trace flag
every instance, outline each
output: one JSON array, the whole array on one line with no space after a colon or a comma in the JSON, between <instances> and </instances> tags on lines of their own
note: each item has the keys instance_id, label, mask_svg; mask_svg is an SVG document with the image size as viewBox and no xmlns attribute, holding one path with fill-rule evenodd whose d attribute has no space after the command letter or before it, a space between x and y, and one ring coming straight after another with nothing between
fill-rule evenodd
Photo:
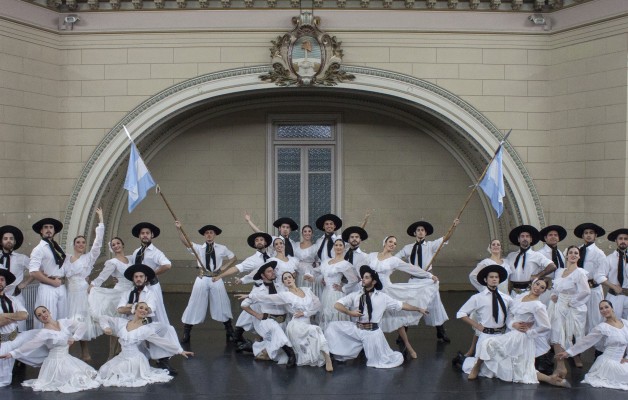
<instances>
[{"instance_id":1,"label":"flag","mask_svg":"<svg viewBox=\"0 0 628 400\"><path fill-rule=\"evenodd\" d=\"M504 207L503 200L505 193L505 189L503 179L502 160L503 146L500 146L500 148L497 152L493 160L489 166L486 174L479 186L480 186L490 200L492 206L495 210L498 218L501 216Z\"/></svg>"},{"instance_id":2,"label":"flag","mask_svg":"<svg viewBox=\"0 0 628 400\"><path fill-rule=\"evenodd\" d=\"M155 183L140 155L134 143L132 143L128 168L124 185L124 187L128 192L128 210L130 214L136 206L146 197L148 190L155 186Z\"/></svg>"}]
</instances>

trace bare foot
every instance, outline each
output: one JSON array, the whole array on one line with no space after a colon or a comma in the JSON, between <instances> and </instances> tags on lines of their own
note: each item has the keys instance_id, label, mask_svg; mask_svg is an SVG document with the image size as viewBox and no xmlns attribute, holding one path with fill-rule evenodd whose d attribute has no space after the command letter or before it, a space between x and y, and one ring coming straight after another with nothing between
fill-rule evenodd
<instances>
[{"instance_id":1,"label":"bare foot","mask_svg":"<svg viewBox=\"0 0 628 400\"><path fill-rule=\"evenodd\" d=\"M255 360L263 361L267 361L271 359L270 358L266 350L264 348L256 357L255 355Z\"/></svg>"},{"instance_id":2,"label":"bare foot","mask_svg":"<svg viewBox=\"0 0 628 400\"><path fill-rule=\"evenodd\" d=\"M567 369L564 367L560 367L555 370L553 375L551 376L557 376L563 379L567 376Z\"/></svg>"},{"instance_id":3,"label":"bare foot","mask_svg":"<svg viewBox=\"0 0 628 400\"><path fill-rule=\"evenodd\" d=\"M409 356L413 359L417 359L417 354L410 346L407 350Z\"/></svg>"},{"instance_id":4,"label":"bare foot","mask_svg":"<svg viewBox=\"0 0 628 400\"><path fill-rule=\"evenodd\" d=\"M470 372L468 376L468 380L476 380L479 374L480 368L480 364L478 363L476 363Z\"/></svg>"},{"instance_id":5,"label":"bare foot","mask_svg":"<svg viewBox=\"0 0 628 400\"><path fill-rule=\"evenodd\" d=\"M571 386L569 382L565 379L558 376L553 375L549 378L551 378L550 383L551 384L555 386L566 388L571 388Z\"/></svg>"}]
</instances>

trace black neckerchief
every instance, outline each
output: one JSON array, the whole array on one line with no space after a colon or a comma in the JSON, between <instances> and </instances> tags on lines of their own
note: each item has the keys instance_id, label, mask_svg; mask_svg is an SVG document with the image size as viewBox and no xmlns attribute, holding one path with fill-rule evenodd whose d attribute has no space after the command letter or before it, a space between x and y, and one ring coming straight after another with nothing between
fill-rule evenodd
<instances>
[{"instance_id":1,"label":"black neckerchief","mask_svg":"<svg viewBox=\"0 0 628 400\"><path fill-rule=\"evenodd\" d=\"M216 257L214 249L214 243L212 243L206 242L205 261L207 270L213 271L213 270L217 269ZM213 269L211 268L212 262L213 260L213 264L214 268Z\"/></svg>"},{"instance_id":2,"label":"black neckerchief","mask_svg":"<svg viewBox=\"0 0 628 400\"><path fill-rule=\"evenodd\" d=\"M328 257L329 258L333 258L331 254L332 248L333 248L333 244L332 239L333 233L329 234L325 233L323 239L319 248L317 252L318 258L322 260L322 253L326 243L326 250Z\"/></svg>"},{"instance_id":3,"label":"black neckerchief","mask_svg":"<svg viewBox=\"0 0 628 400\"><path fill-rule=\"evenodd\" d=\"M140 293L144 290L144 286L136 286L130 293L128 301L128 304L134 304L138 302L139 302Z\"/></svg>"},{"instance_id":4,"label":"black neckerchief","mask_svg":"<svg viewBox=\"0 0 628 400\"><path fill-rule=\"evenodd\" d=\"M507 314L506 305L497 288L493 289L487 286L487 288L492 295L492 312L495 323L499 323L498 318L499 320L499 308L500 306L504 315L504 321Z\"/></svg>"},{"instance_id":5,"label":"black neckerchief","mask_svg":"<svg viewBox=\"0 0 628 400\"><path fill-rule=\"evenodd\" d=\"M521 269L524 270L525 266L526 258L526 254L530 247L526 248L527 249L520 248L520 251L518 255L516 256L513 268L517 269L516 268L517 266L521 257L522 256L523 256L522 260Z\"/></svg>"},{"instance_id":6,"label":"black neckerchief","mask_svg":"<svg viewBox=\"0 0 628 400\"><path fill-rule=\"evenodd\" d=\"M294 257L294 252L293 247L291 241L289 237L281 237L284 239L285 249L285 255Z\"/></svg>"},{"instance_id":7,"label":"black neckerchief","mask_svg":"<svg viewBox=\"0 0 628 400\"><path fill-rule=\"evenodd\" d=\"M345 260L352 264L353 264L354 254L356 250L357 252L357 247L354 251L354 249L350 247L346 254L345 253L344 260Z\"/></svg>"},{"instance_id":8,"label":"black neckerchief","mask_svg":"<svg viewBox=\"0 0 628 400\"><path fill-rule=\"evenodd\" d=\"M374 287L369 290L369 289L365 288L360 298L359 307L359 311L363 316L364 312L364 308L365 304L368 312L368 318L369 322L371 321L372 313L373 312L371 298L370 293L374 293L375 289Z\"/></svg>"},{"instance_id":9,"label":"black neckerchief","mask_svg":"<svg viewBox=\"0 0 628 400\"><path fill-rule=\"evenodd\" d=\"M135 264L142 264L143 262L146 249L152 244L150 241L147 245L142 244L136 255L135 260Z\"/></svg>"},{"instance_id":10,"label":"black neckerchief","mask_svg":"<svg viewBox=\"0 0 628 400\"><path fill-rule=\"evenodd\" d=\"M66 255L61 248L58 243L57 243L52 239L46 239L42 238L49 246L52 252L55 262L58 266L60 268L61 268L63 264L66 257Z\"/></svg>"},{"instance_id":11,"label":"black neckerchief","mask_svg":"<svg viewBox=\"0 0 628 400\"><path fill-rule=\"evenodd\" d=\"M619 285L619 286L623 287L624 279L624 270L626 259L626 253L625 251L621 251L617 248L618 256L618 260L617 277Z\"/></svg>"},{"instance_id":12,"label":"black neckerchief","mask_svg":"<svg viewBox=\"0 0 628 400\"><path fill-rule=\"evenodd\" d=\"M414 265L418 265L421 269L423 261L422 256L422 245L425 241L425 239L421 239L421 240L416 242L413 247L412 250L410 257L410 263Z\"/></svg>"},{"instance_id":13,"label":"black neckerchief","mask_svg":"<svg viewBox=\"0 0 628 400\"><path fill-rule=\"evenodd\" d=\"M275 285L273 281L269 282L263 282L264 285L268 288L269 294L277 294L277 291Z\"/></svg>"},{"instance_id":14,"label":"black neckerchief","mask_svg":"<svg viewBox=\"0 0 628 400\"><path fill-rule=\"evenodd\" d=\"M264 251L258 250L261 254L263 258L264 263L270 258L266 252Z\"/></svg>"},{"instance_id":15,"label":"black neckerchief","mask_svg":"<svg viewBox=\"0 0 628 400\"><path fill-rule=\"evenodd\" d=\"M551 257L553 262L557 267L558 268L564 268L564 263L562 259L559 254L559 251L556 244L556 246L551 246L547 245L551 248L552 253Z\"/></svg>"},{"instance_id":16,"label":"black neckerchief","mask_svg":"<svg viewBox=\"0 0 628 400\"><path fill-rule=\"evenodd\" d=\"M2 250L2 254L0 257L0 264L4 265L7 270L10 271L10 264L12 252L12 250L8 252L5 252L3 248Z\"/></svg>"},{"instance_id":17,"label":"black neckerchief","mask_svg":"<svg viewBox=\"0 0 628 400\"><path fill-rule=\"evenodd\" d=\"M13 305L11 300L3 293L0 297L0 302L3 313L14 313Z\"/></svg>"},{"instance_id":18,"label":"black neckerchief","mask_svg":"<svg viewBox=\"0 0 628 400\"><path fill-rule=\"evenodd\" d=\"M588 247L595 243L593 241L592 243L588 243L583 245L579 248L580 258L577 263L577 266L583 269Z\"/></svg>"}]
</instances>

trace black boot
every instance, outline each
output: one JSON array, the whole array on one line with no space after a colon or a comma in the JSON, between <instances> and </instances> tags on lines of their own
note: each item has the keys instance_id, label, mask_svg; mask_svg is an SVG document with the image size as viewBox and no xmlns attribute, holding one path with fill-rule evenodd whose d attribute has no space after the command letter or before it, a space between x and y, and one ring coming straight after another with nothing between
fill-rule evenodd
<instances>
[{"instance_id":1,"label":"black boot","mask_svg":"<svg viewBox=\"0 0 628 400\"><path fill-rule=\"evenodd\" d=\"M252 342L248 340L243 340L245 341L240 344L239 344L236 350L236 352L240 353L243 352L253 352Z\"/></svg>"},{"instance_id":2,"label":"black boot","mask_svg":"<svg viewBox=\"0 0 628 400\"><path fill-rule=\"evenodd\" d=\"M445 330L444 325L441 325L436 327L437 337L438 340L446 343L450 343L451 341L447 335Z\"/></svg>"},{"instance_id":3,"label":"black boot","mask_svg":"<svg viewBox=\"0 0 628 400\"><path fill-rule=\"evenodd\" d=\"M282 348L288 356L288 361L286 365L287 368L292 368L296 366L296 356L292 347L291 347L287 345L283 345Z\"/></svg>"},{"instance_id":4,"label":"black boot","mask_svg":"<svg viewBox=\"0 0 628 400\"><path fill-rule=\"evenodd\" d=\"M237 327L237 325L234 331L234 342L239 345L245 342L246 341L243 336L244 333L244 329L241 327Z\"/></svg>"},{"instance_id":5,"label":"black boot","mask_svg":"<svg viewBox=\"0 0 628 400\"><path fill-rule=\"evenodd\" d=\"M191 331L193 327L193 325L188 324L184 324L183 335L182 339L180 341L181 344L188 344L190 341L191 335Z\"/></svg>"},{"instance_id":6,"label":"black boot","mask_svg":"<svg viewBox=\"0 0 628 400\"><path fill-rule=\"evenodd\" d=\"M458 351L456 357L455 356L452 360L452 367L459 371L462 371L462 366L464 362L465 358L465 356L461 353L463 352Z\"/></svg>"},{"instance_id":7,"label":"black boot","mask_svg":"<svg viewBox=\"0 0 628 400\"><path fill-rule=\"evenodd\" d=\"M227 343L231 343L236 342L235 337L235 333L232 324L232 320L230 319L227 321L223 322L224 328L225 326L226 336L226 341Z\"/></svg>"},{"instance_id":8,"label":"black boot","mask_svg":"<svg viewBox=\"0 0 628 400\"><path fill-rule=\"evenodd\" d=\"M178 372L170 365L168 356L157 360L157 365L156 363L157 368L164 369L168 370L169 374L169 375L173 376L177 375Z\"/></svg>"}]
</instances>

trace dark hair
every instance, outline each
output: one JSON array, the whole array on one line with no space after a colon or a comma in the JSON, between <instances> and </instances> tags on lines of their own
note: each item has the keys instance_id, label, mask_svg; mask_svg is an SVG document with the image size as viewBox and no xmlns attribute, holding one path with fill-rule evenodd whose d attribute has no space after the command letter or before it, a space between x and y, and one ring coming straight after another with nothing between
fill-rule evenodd
<instances>
[{"instance_id":1,"label":"dark hair","mask_svg":"<svg viewBox=\"0 0 628 400\"><path fill-rule=\"evenodd\" d=\"M46 306L41 305L39 306L38 306L33 310L33 314L35 314L35 316L39 321L39 317L37 317L36 312L38 309L42 308L48 311L49 311Z\"/></svg>"},{"instance_id":2,"label":"dark hair","mask_svg":"<svg viewBox=\"0 0 628 400\"><path fill-rule=\"evenodd\" d=\"M295 278L293 273L289 271L285 271L282 275L281 278L283 283L283 278L286 273L290 274L294 280L294 278Z\"/></svg>"},{"instance_id":3,"label":"dark hair","mask_svg":"<svg viewBox=\"0 0 628 400\"><path fill-rule=\"evenodd\" d=\"M308 224L309 225L305 225L301 228L301 232L303 232L304 229L307 228L309 228L312 232L313 230L312 226Z\"/></svg>"},{"instance_id":4,"label":"dark hair","mask_svg":"<svg viewBox=\"0 0 628 400\"><path fill-rule=\"evenodd\" d=\"M339 241L343 243L343 246L345 242L344 241L342 238L338 238L334 240L334 244Z\"/></svg>"},{"instance_id":5,"label":"dark hair","mask_svg":"<svg viewBox=\"0 0 628 400\"><path fill-rule=\"evenodd\" d=\"M82 238L86 240L86 237L82 235L78 235L80 236L76 236L73 240L73 244L76 244L77 239Z\"/></svg>"},{"instance_id":6,"label":"dark hair","mask_svg":"<svg viewBox=\"0 0 628 400\"><path fill-rule=\"evenodd\" d=\"M579 247L575 245L571 245L566 249L566 253L568 253L570 249L575 248L579 249L577 248Z\"/></svg>"},{"instance_id":7,"label":"dark hair","mask_svg":"<svg viewBox=\"0 0 628 400\"><path fill-rule=\"evenodd\" d=\"M599 304L603 303L604 302L608 303L613 310L613 305L609 300L603 299L605 300L601 300Z\"/></svg>"},{"instance_id":8,"label":"dark hair","mask_svg":"<svg viewBox=\"0 0 628 400\"><path fill-rule=\"evenodd\" d=\"M551 289L553 282L551 278L546 276L545 276L541 278L537 278L535 281L531 282L533 283L536 281L541 281L545 282L546 286L545 290L547 291L547 290Z\"/></svg>"},{"instance_id":9,"label":"dark hair","mask_svg":"<svg viewBox=\"0 0 628 400\"><path fill-rule=\"evenodd\" d=\"M117 237L113 237L110 241L109 243L111 246L112 241L117 239L118 240L122 243L123 247L125 245L124 241L119 237L115 236Z\"/></svg>"}]
</instances>

